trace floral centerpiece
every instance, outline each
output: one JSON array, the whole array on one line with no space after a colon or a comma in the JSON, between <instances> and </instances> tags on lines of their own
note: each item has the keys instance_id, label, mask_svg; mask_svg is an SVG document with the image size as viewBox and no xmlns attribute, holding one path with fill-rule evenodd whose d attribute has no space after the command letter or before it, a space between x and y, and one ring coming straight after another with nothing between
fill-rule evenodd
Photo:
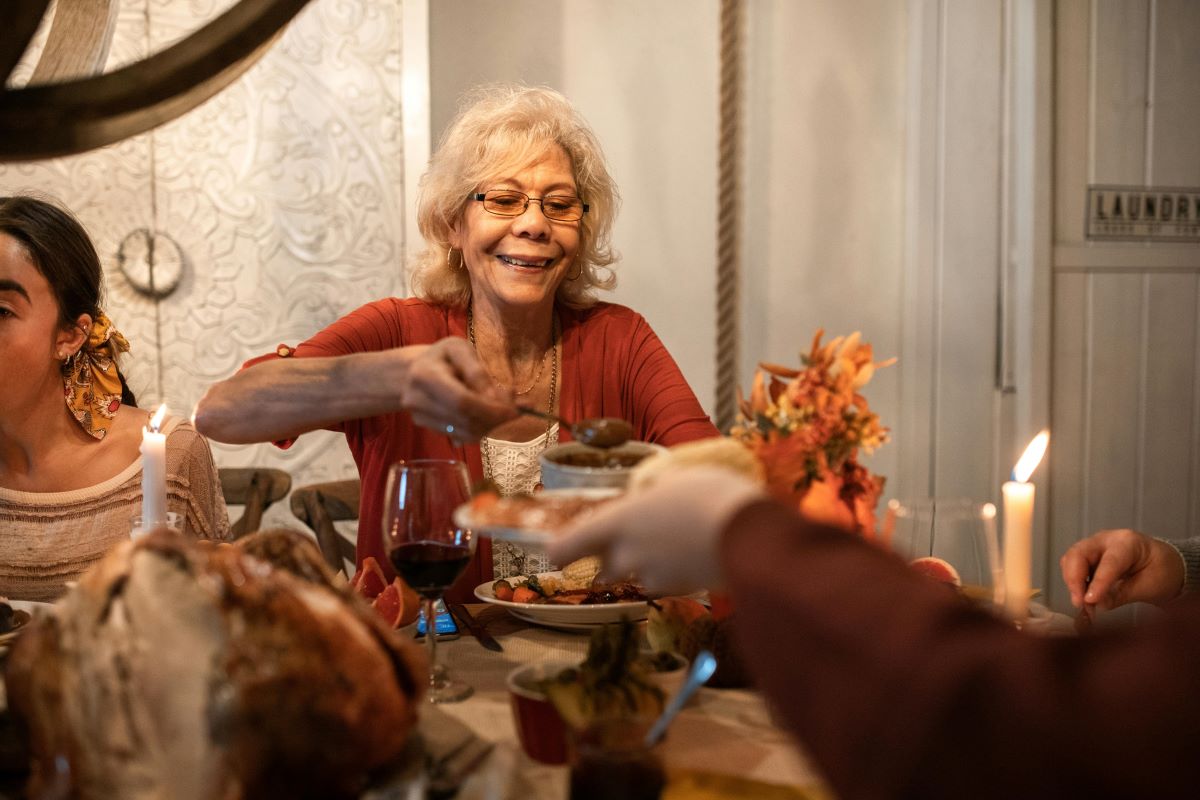
<instances>
[{"instance_id":1,"label":"floral centerpiece","mask_svg":"<svg viewBox=\"0 0 1200 800\"><path fill-rule=\"evenodd\" d=\"M763 467L768 489L781 500L794 503L802 513L825 522L855 530L865 537L873 539L876 531L875 508L886 480L858 462L858 451L869 453L888 440L889 429L883 426L860 392L878 369L894 363L895 359L875 363L870 345L862 342L858 332L821 344L824 330L818 330L800 369L760 362L748 399L739 395L739 417L729 434L755 454Z\"/></svg>"}]
</instances>

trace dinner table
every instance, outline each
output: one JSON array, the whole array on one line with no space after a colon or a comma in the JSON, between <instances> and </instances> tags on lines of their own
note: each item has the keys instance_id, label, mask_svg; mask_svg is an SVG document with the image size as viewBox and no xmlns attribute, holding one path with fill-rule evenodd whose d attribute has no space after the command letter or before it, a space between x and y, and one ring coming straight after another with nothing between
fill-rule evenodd
<instances>
[{"instance_id":1,"label":"dinner table","mask_svg":"<svg viewBox=\"0 0 1200 800\"><path fill-rule=\"evenodd\" d=\"M496 605L472 604L467 606L477 624L501 644L501 653L486 649L465 629L457 640L439 641L439 661L475 690L465 701L434 706L432 712L460 723L487 746L462 778L457 798L520 798L524 800L559 800L568 796L568 767L540 764L522 752L506 680L512 669L539 662L579 662L586 656L590 638L586 630L561 630L521 620ZM664 798L752 797L809 800L829 800L833 797L800 745L778 724L762 695L752 688L701 688L675 719L657 750L668 779Z\"/></svg>"}]
</instances>

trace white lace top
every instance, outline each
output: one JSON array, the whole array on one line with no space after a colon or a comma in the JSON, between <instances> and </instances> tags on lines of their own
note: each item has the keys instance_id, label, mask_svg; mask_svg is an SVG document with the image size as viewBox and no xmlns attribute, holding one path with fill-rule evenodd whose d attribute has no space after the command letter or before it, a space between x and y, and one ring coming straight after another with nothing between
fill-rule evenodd
<instances>
[{"instance_id":1,"label":"white lace top","mask_svg":"<svg viewBox=\"0 0 1200 800\"><path fill-rule=\"evenodd\" d=\"M481 443L485 463L489 468L489 476L504 496L531 492L541 481L539 458L544 449L558 442L558 425L554 424L547 432L528 442L513 442L485 437ZM495 541L493 545L494 577L498 579L516 575L526 575L557 569L548 560L544 551L527 550L510 542Z\"/></svg>"}]
</instances>

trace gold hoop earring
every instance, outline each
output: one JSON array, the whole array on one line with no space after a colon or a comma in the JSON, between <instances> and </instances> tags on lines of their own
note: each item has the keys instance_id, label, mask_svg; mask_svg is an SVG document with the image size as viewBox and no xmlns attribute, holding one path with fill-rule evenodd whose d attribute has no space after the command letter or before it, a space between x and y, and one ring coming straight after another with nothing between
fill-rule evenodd
<instances>
[{"instance_id":1,"label":"gold hoop earring","mask_svg":"<svg viewBox=\"0 0 1200 800\"><path fill-rule=\"evenodd\" d=\"M583 265L580 261L579 268L575 276L566 278L569 281L574 281L579 279L582 275L583 269Z\"/></svg>"},{"instance_id":2,"label":"gold hoop earring","mask_svg":"<svg viewBox=\"0 0 1200 800\"><path fill-rule=\"evenodd\" d=\"M447 255L446 260L448 268L452 271L459 271L465 267L465 261L460 256L459 267L454 266L451 259L454 252L454 248L449 248L447 251Z\"/></svg>"}]
</instances>

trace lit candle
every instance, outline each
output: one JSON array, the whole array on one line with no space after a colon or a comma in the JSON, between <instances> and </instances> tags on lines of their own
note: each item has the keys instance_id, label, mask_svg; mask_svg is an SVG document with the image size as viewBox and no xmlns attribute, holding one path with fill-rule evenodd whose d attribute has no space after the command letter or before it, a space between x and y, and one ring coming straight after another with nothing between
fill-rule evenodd
<instances>
[{"instance_id":1,"label":"lit candle","mask_svg":"<svg viewBox=\"0 0 1200 800\"><path fill-rule=\"evenodd\" d=\"M1006 612L1012 619L1021 620L1027 618L1031 587L1032 555L1032 528L1035 488L1028 480L1041 461L1048 445L1049 431L1042 430L1029 444L1014 468L1011 480L1002 485L1004 517L1004 579Z\"/></svg>"},{"instance_id":2,"label":"lit candle","mask_svg":"<svg viewBox=\"0 0 1200 800\"><path fill-rule=\"evenodd\" d=\"M166 406L162 403L149 421L147 426L144 430L140 450L142 458L142 530L147 531L167 522L166 503L166 434L159 432L166 413Z\"/></svg>"}]
</instances>

